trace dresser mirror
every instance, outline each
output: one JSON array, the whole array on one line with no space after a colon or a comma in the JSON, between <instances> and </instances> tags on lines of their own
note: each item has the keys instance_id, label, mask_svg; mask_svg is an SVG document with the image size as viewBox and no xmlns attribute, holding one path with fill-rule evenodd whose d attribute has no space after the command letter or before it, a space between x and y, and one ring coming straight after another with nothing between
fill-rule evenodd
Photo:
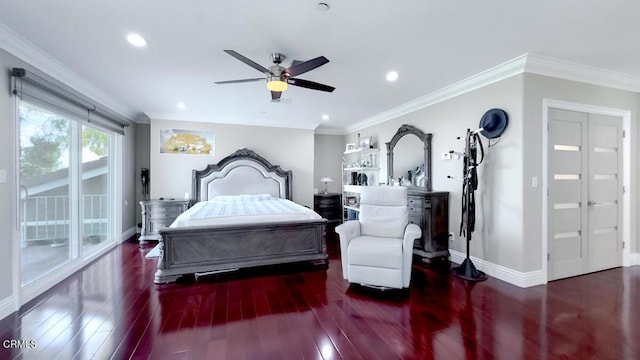
<instances>
[{"instance_id":1,"label":"dresser mirror","mask_svg":"<svg viewBox=\"0 0 640 360\"><path fill-rule=\"evenodd\" d=\"M411 125L404 124L399 128L390 141L386 143L387 151L387 180L389 185L396 185L399 181L401 186L418 187L424 188L428 191L432 191L431 164L431 145L432 133L425 133L421 130Z\"/></svg>"}]
</instances>

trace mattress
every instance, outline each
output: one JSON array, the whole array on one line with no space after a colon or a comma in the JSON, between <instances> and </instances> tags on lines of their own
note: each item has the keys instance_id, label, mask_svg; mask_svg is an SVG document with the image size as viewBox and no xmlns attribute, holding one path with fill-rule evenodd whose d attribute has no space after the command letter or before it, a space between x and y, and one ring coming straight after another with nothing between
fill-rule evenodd
<instances>
[{"instance_id":1,"label":"mattress","mask_svg":"<svg viewBox=\"0 0 640 360\"><path fill-rule=\"evenodd\" d=\"M259 195L230 195L218 196L210 200L196 203L189 209L177 217L170 227L174 228L181 227L240 224L273 223L291 221L318 220L322 217L310 209L288 200L275 197L265 194Z\"/></svg>"}]
</instances>

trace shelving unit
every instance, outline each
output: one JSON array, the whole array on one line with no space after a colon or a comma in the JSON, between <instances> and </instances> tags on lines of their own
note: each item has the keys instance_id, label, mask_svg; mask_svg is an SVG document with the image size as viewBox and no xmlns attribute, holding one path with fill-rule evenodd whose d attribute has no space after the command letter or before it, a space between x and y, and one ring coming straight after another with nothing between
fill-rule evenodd
<instances>
[{"instance_id":1,"label":"shelving unit","mask_svg":"<svg viewBox=\"0 0 640 360\"><path fill-rule=\"evenodd\" d=\"M361 190L363 186L368 186L377 185L380 181L379 152L379 148L359 148L354 150L346 151L344 153L342 165L342 184L343 218L344 221L356 219L359 211L359 203Z\"/></svg>"}]
</instances>

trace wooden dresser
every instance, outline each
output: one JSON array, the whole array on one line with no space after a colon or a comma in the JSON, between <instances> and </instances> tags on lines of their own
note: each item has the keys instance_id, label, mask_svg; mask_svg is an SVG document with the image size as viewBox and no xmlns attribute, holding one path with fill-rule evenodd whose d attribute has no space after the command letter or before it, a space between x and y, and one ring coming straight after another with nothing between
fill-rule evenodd
<instances>
[{"instance_id":1,"label":"wooden dresser","mask_svg":"<svg viewBox=\"0 0 640 360\"><path fill-rule=\"evenodd\" d=\"M139 244L144 244L151 240L158 240L158 229L168 226L183 212L187 210L189 206L189 200L151 200L147 201L140 201L140 204L142 212L142 227L139 239Z\"/></svg>"},{"instance_id":2,"label":"wooden dresser","mask_svg":"<svg viewBox=\"0 0 640 360\"><path fill-rule=\"evenodd\" d=\"M334 237L335 235L335 227L341 223L342 223L342 207L341 194L333 193L326 194L318 194L314 195L314 211L324 218L328 220L327 225L327 235Z\"/></svg>"},{"instance_id":3,"label":"wooden dresser","mask_svg":"<svg viewBox=\"0 0 640 360\"><path fill-rule=\"evenodd\" d=\"M409 188L408 196L409 208L409 222L419 225L422 230L422 237L414 242L414 254L415 254L427 259L442 258L446 259L449 255L449 206L448 202L449 196L448 192L427 191L420 188Z\"/></svg>"}]
</instances>

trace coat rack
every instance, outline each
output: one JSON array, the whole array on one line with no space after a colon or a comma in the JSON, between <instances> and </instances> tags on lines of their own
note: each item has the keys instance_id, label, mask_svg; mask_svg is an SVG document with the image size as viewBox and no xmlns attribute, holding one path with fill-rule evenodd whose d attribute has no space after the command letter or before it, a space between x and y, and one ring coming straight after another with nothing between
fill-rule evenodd
<instances>
[{"instance_id":1,"label":"coat rack","mask_svg":"<svg viewBox=\"0 0 640 360\"><path fill-rule=\"evenodd\" d=\"M463 155L462 215L460 230L460 236L465 236L467 241L466 248L466 258L460 266L453 268L453 275L460 278L471 281L483 281L487 279L487 275L484 272L477 270L470 258L470 243L475 226L475 192L478 186L477 167L484 159L484 152L481 139L478 133L482 131L482 128L475 131L467 130L465 141L465 149ZM478 162L478 149L480 152L480 159Z\"/></svg>"},{"instance_id":2,"label":"coat rack","mask_svg":"<svg viewBox=\"0 0 640 360\"><path fill-rule=\"evenodd\" d=\"M453 275L460 278L471 281L483 281L487 279L487 275L484 272L477 270L470 258L470 243L475 226L475 192L478 186L477 167L484 161L484 151L481 138L478 134L481 134L489 140L489 147L498 143L491 144L491 139L498 138L498 141L508 125L508 114L502 109L494 108L485 112L480 121L478 129L473 131L467 129L465 140L465 148L463 154L452 151L450 153L462 156L464 160L463 162L462 197L462 218L460 228L460 236L465 235L467 241L466 248L466 257L460 266L453 268ZM478 162L478 150L480 153L480 159Z\"/></svg>"}]
</instances>

